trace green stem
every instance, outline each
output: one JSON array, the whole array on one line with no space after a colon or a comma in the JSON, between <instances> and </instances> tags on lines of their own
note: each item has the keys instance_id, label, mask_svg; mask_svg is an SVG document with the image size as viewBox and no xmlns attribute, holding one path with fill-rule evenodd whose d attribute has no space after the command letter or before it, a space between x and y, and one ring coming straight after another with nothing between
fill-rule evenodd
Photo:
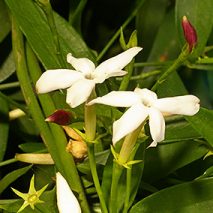
<instances>
[{"instance_id":1,"label":"green stem","mask_svg":"<svg viewBox=\"0 0 213 213\"><path fill-rule=\"evenodd\" d=\"M10 82L12 83L8 83L2 84L0 86L0 90L11 89L11 88L15 88L20 86L20 83L18 82Z\"/></svg>"},{"instance_id":2,"label":"green stem","mask_svg":"<svg viewBox=\"0 0 213 213\"><path fill-rule=\"evenodd\" d=\"M132 174L132 166L130 166L130 169L125 170L127 171L126 184L126 188L125 201L124 206L123 213L127 213L129 208L129 203L131 191Z\"/></svg>"},{"instance_id":3,"label":"green stem","mask_svg":"<svg viewBox=\"0 0 213 213\"><path fill-rule=\"evenodd\" d=\"M121 82L119 89L119 91L123 91L127 90L129 83L131 77L133 72L134 66L134 61L136 60L133 60L126 66L125 71L127 71L127 75L124 76Z\"/></svg>"},{"instance_id":4,"label":"green stem","mask_svg":"<svg viewBox=\"0 0 213 213\"><path fill-rule=\"evenodd\" d=\"M158 87L159 85L163 83L170 74L178 69L186 60L189 54L189 53L188 49L185 49L185 47L179 56L169 68L162 74L154 85L153 84L152 91L155 91Z\"/></svg>"},{"instance_id":5,"label":"green stem","mask_svg":"<svg viewBox=\"0 0 213 213\"><path fill-rule=\"evenodd\" d=\"M95 139L96 133L96 116L95 105L87 106L86 104L84 109L85 111L84 115L85 117L85 127L86 137L88 141L93 141ZM88 101L91 100L96 97L95 91L94 90Z\"/></svg>"},{"instance_id":6,"label":"green stem","mask_svg":"<svg viewBox=\"0 0 213 213\"><path fill-rule=\"evenodd\" d=\"M90 106L85 105L85 127L86 139L88 142L88 156L91 172L96 190L100 200L101 208L103 213L107 213L108 212L105 201L103 195L99 180L97 171L96 164L94 149L94 144L91 142L94 141L96 134L96 116L95 107L94 105ZM95 91L93 91L88 101L96 97Z\"/></svg>"},{"instance_id":7,"label":"green stem","mask_svg":"<svg viewBox=\"0 0 213 213\"><path fill-rule=\"evenodd\" d=\"M120 27L113 36L106 45L98 56L97 59L97 61L100 61L101 59L108 50L110 47L119 36L120 34ZM125 28L132 20L136 15L139 10L143 4L144 2L144 0L139 0L135 7L135 8L130 15L122 25L123 26L121 26L124 30Z\"/></svg>"},{"instance_id":8,"label":"green stem","mask_svg":"<svg viewBox=\"0 0 213 213\"><path fill-rule=\"evenodd\" d=\"M122 164L125 164L129 159L137 140L139 134L144 123L142 123L136 130L126 136L123 143L117 162L114 162L113 166L112 181L111 189L110 202L110 213L117 213L117 191L118 183L124 167L123 168Z\"/></svg>"},{"instance_id":9,"label":"green stem","mask_svg":"<svg viewBox=\"0 0 213 213\"><path fill-rule=\"evenodd\" d=\"M165 61L161 62L157 61L159 62L142 62L136 63L135 62L134 67L140 67L155 66L161 66L159 67L163 66L167 66L171 64L172 64L173 61Z\"/></svg>"},{"instance_id":10,"label":"green stem","mask_svg":"<svg viewBox=\"0 0 213 213\"><path fill-rule=\"evenodd\" d=\"M53 135L54 139L55 140L50 142L51 144L48 143L48 150L50 146L54 146L57 150L56 153L50 152L50 153L54 159L53 155L58 155L59 160L57 162L55 161L57 167L59 171L63 173L71 188L79 194L79 199L81 203L82 210L84 210L84 212L90 212L89 208L81 181L76 168L73 158L70 154L65 151L66 150L67 140L65 135L64 132L61 127L55 124L49 124L51 134ZM30 71L30 74L34 85L42 73L40 68L36 57L29 45L28 46L28 42L26 46L27 60L27 64ZM38 95L44 114L47 116L51 114L56 110L54 103L49 94Z\"/></svg>"},{"instance_id":11,"label":"green stem","mask_svg":"<svg viewBox=\"0 0 213 213\"><path fill-rule=\"evenodd\" d=\"M152 76L160 74L162 72L159 70L154 70L152 71L148 71L150 72L139 74L141 75L132 76L130 79L130 81L135 80L139 80L148 78ZM120 78L116 78L116 80L120 81L124 80L123 79L119 77Z\"/></svg>"},{"instance_id":12,"label":"green stem","mask_svg":"<svg viewBox=\"0 0 213 213\"><path fill-rule=\"evenodd\" d=\"M159 70L152 70L154 71L150 71L146 73L142 73L141 75L139 75L131 77L130 81L131 80L137 80L149 78L149 77L160 74L162 72Z\"/></svg>"},{"instance_id":13,"label":"green stem","mask_svg":"<svg viewBox=\"0 0 213 213\"><path fill-rule=\"evenodd\" d=\"M103 213L108 213L108 212L105 201L103 195L99 180L97 172L95 157L94 150L94 144L90 144L89 142L88 147L88 155L90 167L94 183L96 190L100 200L101 208Z\"/></svg>"},{"instance_id":14,"label":"green stem","mask_svg":"<svg viewBox=\"0 0 213 213\"><path fill-rule=\"evenodd\" d=\"M124 206L123 213L127 213L130 206L130 198L132 186L132 165L130 165L130 169L125 170L127 171L126 184L126 193ZM140 143L137 143L134 148L134 150L131 155L129 160L134 160L135 155L140 145ZM145 153L145 145L144 147L144 151ZM143 155L143 160L144 158L144 154Z\"/></svg>"},{"instance_id":15,"label":"green stem","mask_svg":"<svg viewBox=\"0 0 213 213\"><path fill-rule=\"evenodd\" d=\"M7 160L6 160L2 162L0 162L0 167L13 163L17 162L18 160L14 158L11 159Z\"/></svg>"},{"instance_id":16,"label":"green stem","mask_svg":"<svg viewBox=\"0 0 213 213\"><path fill-rule=\"evenodd\" d=\"M113 165L112 178L112 182L110 196L110 211L108 212L112 213L116 213L118 212L117 207L117 194L119 182L120 178L122 174L122 172L124 168L124 167L118 164L114 160Z\"/></svg>"},{"instance_id":17,"label":"green stem","mask_svg":"<svg viewBox=\"0 0 213 213\"><path fill-rule=\"evenodd\" d=\"M11 105L16 107L20 109L26 113L27 114L29 114L28 110L26 109L27 108L13 100L9 97L5 95L1 92L0 93L0 97L8 101L9 105L10 103Z\"/></svg>"}]
</instances>

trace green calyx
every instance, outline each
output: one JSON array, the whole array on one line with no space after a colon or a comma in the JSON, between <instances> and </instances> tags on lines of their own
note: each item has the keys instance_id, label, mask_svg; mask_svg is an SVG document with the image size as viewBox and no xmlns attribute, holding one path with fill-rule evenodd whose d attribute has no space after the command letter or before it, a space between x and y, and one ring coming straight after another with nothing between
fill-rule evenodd
<instances>
[{"instance_id":1,"label":"green calyx","mask_svg":"<svg viewBox=\"0 0 213 213\"><path fill-rule=\"evenodd\" d=\"M45 201L40 200L39 198L41 195L46 189L48 185L48 184L41 188L40 190L36 191L34 184L34 175L33 175L30 182L30 187L28 193L23 193L13 188L12 187L13 192L23 199L24 201L23 205L22 205L18 211L19 212L23 211L27 206L30 206L33 210L35 207L35 205L39 203L43 203Z\"/></svg>"},{"instance_id":2,"label":"green calyx","mask_svg":"<svg viewBox=\"0 0 213 213\"><path fill-rule=\"evenodd\" d=\"M132 160L125 162L121 162L119 159L119 155L114 149L112 145L111 147L111 151L114 157L114 161L119 165L127 169L131 169L131 165L135 164L140 163L143 161L141 160Z\"/></svg>"}]
</instances>

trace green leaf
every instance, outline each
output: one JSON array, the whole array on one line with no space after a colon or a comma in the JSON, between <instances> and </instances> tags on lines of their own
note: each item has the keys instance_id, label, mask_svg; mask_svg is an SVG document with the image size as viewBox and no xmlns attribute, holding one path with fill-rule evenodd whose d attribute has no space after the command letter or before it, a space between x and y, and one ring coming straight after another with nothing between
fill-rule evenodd
<instances>
[{"instance_id":1,"label":"green leaf","mask_svg":"<svg viewBox=\"0 0 213 213\"><path fill-rule=\"evenodd\" d=\"M10 26L10 22L8 14L7 8L4 2L4 0L0 0L0 24L1 28L0 33L0 43L2 42L4 38L8 35L9 32L11 27Z\"/></svg>"},{"instance_id":2,"label":"green leaf","mask_svg":"<svg viewBox=\"0 0 213 213\"><path fill-rule=\"evenodd\" d=\"M178 45L177 34L176 28L174 28L175 20L174 14L174 10L170 10L165 16L160 26L155 39L149 56L148 61L152 61L157 60L157 61L166 60L170 60L176 58L176 57L180 51L180 49Z\"/></svg>"},{"instance_id":3,"label":"green leaf","mask_svg":"<svg viewBox=\"0 0 213 213\"><path fill-rule=\"evenodd\" d=\"M7 145L8 140L9 126L9 120L8 116L9 108L8 104L6 100L0 97L0 101L1 105L0 110L0 118L1 116L0 123L0 163L3 160Z\"/></svg>"},{"instance_id":4,"label":"green leaf","mask_svg":"<svg viewBox=\"0 0 213 213\"><path fill-rule=\"evenodd\" d=\"M164 177L180 168L181 168L190 163L194 161L203 157L208 151L206 147L202 145L198 142L191 140L187 140L189 141L172 142L174 143L164 144L160 144L155 148L149 148L146 153L145 158L145 165L144 170L143 179L149 183L151 183Z\"/></svg>"},{"instance_id":5,"label":"green leaf","mask_svg":"<svg viewBox=\"0 0 213 213\"><path fill-rule=\"evenodd\" d=\"M166 127L166 131L165 140L163 141L167 142L187 140L200 138L201 136L188 122L182 121L181 122L177 122L170 124L169 123Z\"/></svg>"},{"instance_id":6,"label":"green leaf","mask_svg":"<svg viewBox=\"0 0 213 213\"><path fill-rule=\"evenodd\" d=\"M0 82L3 82L5 80L15 72L15 63L14 61L12 52L11 52L4 62L2 66L0 68Z\"/></svg>"},{"instance_id":7,"label":"green leaf","mask_svg":"<svg viewBox=\"0 0 213 213\"><path fill-rule=\"evenodd\" d=\"M13 182L24 174L31 169L32 165L26 167L24 167L20 169L15 170L6 175L3 179L0 180L0 194Z\"/></svg>"},{"instance_id":8,"label":"green leaf","mask_svg":"<svg viewBox=\"0 0 213 213\"><path fill-rule=\"evenodd\" d=\"M64 53L65 60L66 58L67 53L71 52L75 57L86 57L94 61L95 61L94 56L91 51L90 51L80 35L76 32L74 28L71 27L69 23L57 14L55 12L55 16L54 16L60 40L61 46L61 48Z\"/></svg>"},{"instance_id":9,"label":"green leaf","mask_svg":"<svg viewBox=\"0 0 213 213\"><path fill-rule=\"evenodd\" d=\"M138 42L140 46L142 43L143 48L143 52L142 57L146 59L150 51L153 46L154 41L156 38L156 34L160 26L165 14L167 5L168 4L167 0L154 0L150 1L145 1L144 5L142 6L137 14L136 21L137 26Z\"/></svg>"},{"instance_id":10,"label":"green leaf","mask_svg":"<svg viewBox=\"0 0 213 213\"><path fill-rule=\"evenodd\" d=\"M46 69L55 68L59 68L62 66L59 62L58 57L56 53L56 49L51 31L49 26L43 14L40 9L33 1L25 0L18 0L20 1L12 0L5 0L12 13L16 19L22 31L25 35L32 48ZM61 49L62 49L64 61L66 58L66 53L70 52L78 56L80 55L86 57L92 58L92 55L88 49L86 45L81 38L71 26L63 19L56 14L54 16L60 40ZM31 18L25 18L29 16L29 13Z\"/></svg>"},{"instance_id":11,"label":"green leaf","mask_svg":"<svg viewBox=\"0 0 213 213\"><path fill-rule=\"evenodd\" d=\"M179 37L181 41L182 46L183 46L185 42L181 25L182 18L185 14L186 15L188 19L195 28L197 33L198 39L197 47L195 49L195 53L194 51L195 56L200 56L198 55L202 54L209 37L212 30L213 22L212 12L213 10L213 1L211 0L201 0L203 1L197 0L177 0L176 3L176 21Z\"/></svg>"},{"instance_id":12,"label":"green leaf","mask_svg":"<svg viewBox=\"0 0 213 213\"><path fill-rule=\"evenodd\" d=\"M196 130L198 132L207 140L212 147L213 147L213 136L212 132L213 128L213 110L209 110L204 108L201 108L200 110L195 116L191 117L185 117L191 124Z\"/></svg>"},{"instance_id":13,"label":"green leaf","mask_svg":"<svg viewBox=\"0 0 213 213\"><path fill-rule=\"evenodd\" d=\"M160 191L151 195L140 201L131 208L130 213L142 213L140 212L147 213L153 212L164 213L180 213L178 212L185 213L208 213L213 211L213 178L209 178L202 180L198 181L194 181L187 183L177 185Z\"/></svg>"},{"instance_id":14,"label":"green leaf","mask_svg":"<svg viewBox=\"0 0 213 213\"><path fill-rule=\"evenodd\" d=\"M46 148L44 144L42 143L28 142L29 143L20 144L19 147L23 152L29 153L38 152L46 150Z\"/></svg>"},{"instance_id":15,"label":"green leaf","mask_svg":"<svg viewBox=\"0 0 213 213\"><path fill-rule=\"evenodd\" d=\"M55 68L60 67L60 64L56 55L56 52L53 40L53 37L49 27L44 17L44 16L38 8L33 2L34 1L23 0L17 1L11 0L7 0L5 1L11 11L13 16L15 17L21 29L27 38L27 39L36 53L38 57L46 68L49 67ZM29 13L31 18L25 18L29 16Z\"/></svg>"}]
</instances>

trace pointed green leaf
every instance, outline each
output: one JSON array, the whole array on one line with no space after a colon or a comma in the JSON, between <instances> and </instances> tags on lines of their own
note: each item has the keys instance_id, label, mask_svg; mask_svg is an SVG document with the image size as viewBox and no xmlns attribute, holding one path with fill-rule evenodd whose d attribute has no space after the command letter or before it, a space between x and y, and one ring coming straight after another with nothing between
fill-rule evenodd
<instances>
[{"instance_id":1,"label":"pointed green leaf","mask_svg":"<svg viewBox=\"0 0 213 213\"><path fill-rule=\"evenodd\" d=\"M47 69L54 68L58 68L62 66L59 62L54 41L53 36L44 15L41 10L33 1L25 0L18 0L20 1L12 0L5 0L12 13L16 19L22 31L25 35L28 41L35 52L37 56L45 67ZM66 60L66 55L69 51L77 56L81 55L81 56L93 58L92 54L88 49L86 45L81 38L71 26L62 18L56 14L54 16L60 41L60 44L64 61ZM29 13L31 18L25 18L29 16Z\"/></svg>"},{"instance_id":2,"label":"pointed green leaf","mask_svg":"<svg viewBox=\"0 0 213 213\"><path fill-rule=\"evenodd\" d=\"M0 194L13 182L17 179L23 175L28 171L29 171L30 168L31 170L32 165L26 167L24 167L20 169L15 170L11 172L4 177L0 180Z\"/></svg>"},{"instance_id":3,"label":"pointed green leaf","mask_svg":"<svg viewBox=\"0 0 213 213\"><path fill-rule=\"evenodd\" d=\"M3 82L5 80L15 72L15 63L14 61L12 52L11 52L6 59L0 68L0 82Z\"/></svg>"},{"instance_id":4,"label":"pointed green leaf","mask_svg":"<svg viewBox=\"0 0 213 213\"><path fill-rule=\"evenodd\" d=\"M171 187L165 189L151 195L145 198L137 203L131 208L130 213L142 213L140 212L147 213L153 212L164 213L179 213L177 212L186 213L207 213L213 211L213 178L209 178L202 180L198 181L194 181L187 183L181 184Z\"/></svg>"},{"instance_id":5,"label":"pointed green leaf","mask_svg":"<svg viewBox=\"0 0 213 213\"><path fill-rule=\"evenodd\" d=\"M194 161L203 157L208 151L208 149L204 146L203 146L198 142L191 140L187 140L185 141L174 142L172 143L159 145L155 148L150 148L146 151L145 160L145 166L143 175L144 181L151 183L164 177L180 168L181 168Z\"/></svg>"},{"instance_id":6,"label":"pointed green leaf","mask_svg":"<svg viewBox=\"0 0 213 213\"><path fill-rule=\"evenodd\" d=\"M0 97L0 101L1 105L0 110L0 118L1 116L0 123L0 163L3 160L7 145L8 140L9 126L9 117L8 119L9 108L8 104L6 100Z\"/></svg>"},{"instance_id":7,"label":"pointed green leaf","mask_svg":"<svg viewBox=\"0 0 213 213\"><path fill-rule=\"evenodd\" d=\"M7 36L9 32L11 27L10 26L10 22L7 9L6 4L5 6L4 0L0 0L0 28L1 26L0 35L0 44L6 36Z\"/></svg>"}]
</instances>

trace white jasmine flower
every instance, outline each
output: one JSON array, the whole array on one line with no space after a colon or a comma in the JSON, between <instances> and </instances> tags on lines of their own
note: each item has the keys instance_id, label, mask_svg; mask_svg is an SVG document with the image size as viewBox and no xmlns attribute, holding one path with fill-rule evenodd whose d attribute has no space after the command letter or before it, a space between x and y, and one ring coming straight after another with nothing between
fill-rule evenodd
<instances>
[{"instance_id":1,"label":"white jasmine flower","mask_svg":"<svg viewBox=\"0 0 213 213\"><path fill-rule=\"evenodd\" d=\"M120 54L105 61L95 68L95 64L90 60L86 58L77 58L73 57L70 53L67 56L67 62L71 64L75 70L65 69L60 69L48 70L43 73L39 79L36 84L36 89L38 93L45 93L59 89L67 89L66 102L73 108L78 106L84 102L88 99L92 91L97 83L102 83L107 79L114 76L123 76L127 72L122 70L133 58L137 53L143 49L139 47L133 47Z\"/></svg>"},{"instance_id":2,"label":"white jasmine flower","mask_svg":"<svg viewBox=\"0 0 213 213\"><path fill-rule=\"evenodd\" d=\"M200 100L195 96L191 95L187 95L174 97L162 98L158 99L156 93L153 92L147 89L143 89L135 88L134 92L128 91L114 91L102 97L97 98L89 102L88 105L91 105L96 103L108 105L118 107L130 107L122 116L121 118L113 123L113 145L117 142L122 138L136 129L149 117L149 123L151 136L153 140L150 146L156 146L158 142L164 140L165 134L165 121L163 115L164 113L169 114L176 114L187 115L191 116L197 113L200 107L199 102Z\"/></svg>"},{"instance_id":3,"label":"white jasmine flower","mask_svg":"<svg viewBox=\"0 0 213 213\"><path fill-rule=\"evenodd\" d=\"M81 209L77 199L76 198L73 193L68 184L62 175L58 172L56 174L56 187L57 201L57 205L60 213L71 213L69 212L76 213L81 213Z\"/></svg>"}]
</instances>

